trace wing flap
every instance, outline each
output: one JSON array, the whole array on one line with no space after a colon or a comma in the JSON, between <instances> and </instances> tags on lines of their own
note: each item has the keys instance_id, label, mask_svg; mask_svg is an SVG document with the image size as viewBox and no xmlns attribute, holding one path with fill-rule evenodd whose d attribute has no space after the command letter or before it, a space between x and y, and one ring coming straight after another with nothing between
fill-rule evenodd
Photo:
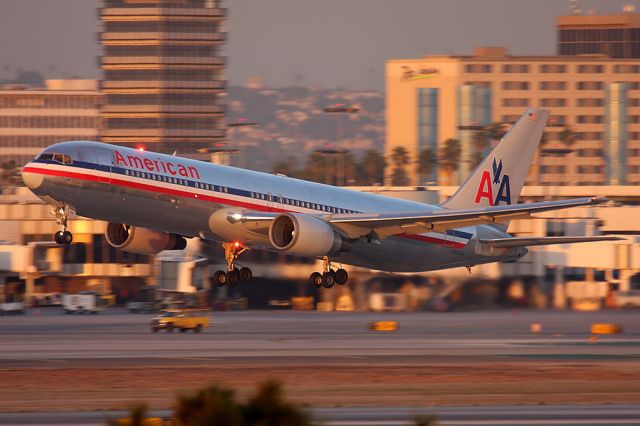
<instances>
[{"instance_id":1,"label":"wing flap","mask_svg":"<svg viewBox=\"0 0 640 426\"><path fill-rule=\"evenodd\" d=\"M590 242L609 241L624 240L624 238L609 236L587 236L585 237L520 237L491 239L480 239L479 242L493 248L511 248L531 246L562 244L581 243Z\"/></svg>"},{"instance_id":2,"label":"wing flap","mask_svg":"<svg viewBox=\"0 0 640 426\"><path fill-rule=\"evenodd\" d=\"M389 213L369 214L345 214L333 215L330 219L330 223L340 229L348 235L353 238L369 234L373 231L381 238L401 233L410 234L418 234L430 231L437 231L441 232L451 229L482 224L501 223L516 219L528 218L535 213L575 207L600 204L608 200L604 197L586 197L574 199L488 207L486 208L453 210L441 209L424 212Z\"/></svg>"}]
</instances>

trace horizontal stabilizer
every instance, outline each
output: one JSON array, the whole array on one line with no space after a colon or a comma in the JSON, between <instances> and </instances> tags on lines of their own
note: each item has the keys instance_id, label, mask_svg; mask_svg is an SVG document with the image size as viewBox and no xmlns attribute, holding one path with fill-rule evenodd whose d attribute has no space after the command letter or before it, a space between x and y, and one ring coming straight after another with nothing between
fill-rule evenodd
<instances>
[{"instance_id":1,"label":"horizontal stabilizer","mask_svg":"<svg viewBox=\"0 0 640 426\"><path fill-rule=\"evenodd\" d=\"M521 237L490 239L479 239L480 242L490 247L499 248L510 248L531 246L578 243L590 242L607 241L624 240L624 238L609 236L587 236L585 237Z\"/></svg>"}]
</instances>

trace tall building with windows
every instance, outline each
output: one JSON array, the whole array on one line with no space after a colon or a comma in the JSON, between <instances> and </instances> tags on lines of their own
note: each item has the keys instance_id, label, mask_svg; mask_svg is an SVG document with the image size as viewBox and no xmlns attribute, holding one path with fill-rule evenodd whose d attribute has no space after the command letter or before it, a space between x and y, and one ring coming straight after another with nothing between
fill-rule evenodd
<instances>
[{"instance_id":1,"label":"tall building with windows","mask_svg":"<svg viewBox=\"0 0 640 426\"><path fill-rule=\"evenodd\" d=\"M103 52L101 59L103 77L101 88L105 98L101 111L100 140L104 142L128 146L145 145L148 149L170 153L176 151L181 155L195 156L225 137L224 100L226 86L225 61L222 51L226 36L224 27L226 11L219 0L104 0L100 13L103 28L100 36Z\"/></svg>"},{"instance_id":2,"label":"tall building with windows","mask_svg":"<svg viewBox=\"0 0 640 426\"><path fill-rule=\"evenodd\" d=\"M15 161L16 165L21 166L31 159L44 148L55 143L70 140L95 140L97 136L98 112L101 96L95 80L47 80L45 88L33 88L17 85L0 87L0 163Z\"/></svg>"},{"instance_id":3,"label":"tall building with windows","mask_svg":"<svg viewBox=\"0 0 640 426\"><path fill-rule=\"evenodd\" d=\"M492 123L504 123L508 125L516 121L529 105L551 109L551 116L545 135L547 155L539 158L529 177L529 184L558 185L640 184L640 59L614 59L601 55L573 56L510 56L503 48L480 48L470 56L429 56L421 59L388 61L386 67L387 157L399 145L408 150L411 161L409 175L413 177L412 184L425 184L428 179L415 173L420 152L426 147L441 149L447 139L457 140L460 148L460 158L454 171L441 169L437 171L440 183L458 184L467 177L478 158L478 135ZM576 141L571 145L565 129Z\"/></svg>"},{"instance_id":4,"label":"tall building with windows","mask_svg":"<svg viewBox=\"0 0 640 426\"><path fill-rule=\"evenodd\" d=\"M557 17L557 54L562 55L600 54L615 58L640 58L640 14L635 13L635 9L631 6L627 6L624 13L616 15L583 15L578 13Z\"/></svg>"}]
</instances>

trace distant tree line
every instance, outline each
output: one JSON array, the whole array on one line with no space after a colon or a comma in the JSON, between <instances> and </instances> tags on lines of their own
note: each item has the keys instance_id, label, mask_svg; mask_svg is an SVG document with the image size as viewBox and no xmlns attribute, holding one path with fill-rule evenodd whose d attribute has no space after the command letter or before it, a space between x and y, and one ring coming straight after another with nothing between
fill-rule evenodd
<instances>
[{"instance_id":1,"label":"distant tree line","mask_svg":"<svg viewBox=\"0 0 640 426\"><path fill-rule=\"evenodd\" d=\"M348 151L326 150L318 150L311 153L303 164L294 155L277 163L272 172L296 178L334 185L357 185L368 186L385 184L386 169L390 166L390 183L394 186L405 186L410 184L413 176L417 176L420 184L426 183L438 167L446 178L445 184L456 184L454 177L459 168L462 151L459 139L449 138L441 144L439 152L427 147L418 152L418 159L412 160L407 149L401 146L395 147L387 158L378 150L369 150L359 157ZM478 166L492 148L505 134L509 126L507 123L492 123L474 130L472 136L472 153L470 161L472 170ZM569 150L577 140L577 134L568 126L558 133L559 139ZM548 141L549 134L543 133L539 149L543 150ZM437 175L432 181L438 181Z\"/></svg>"}]
</instances>

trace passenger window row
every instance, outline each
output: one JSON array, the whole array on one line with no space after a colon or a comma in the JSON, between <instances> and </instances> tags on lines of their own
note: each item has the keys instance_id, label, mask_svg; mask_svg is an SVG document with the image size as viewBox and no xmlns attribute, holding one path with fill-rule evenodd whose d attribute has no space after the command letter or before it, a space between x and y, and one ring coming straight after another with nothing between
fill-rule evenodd
<instances>
[{"instance_id":1,"label":"passenger window row","mask_svg":"<svg viewBox=\"0 0 640 426\"><path fill-rule=\"evenodd\" d=\"M267 194L255 192L251 192L250 196L253 198L283 204L310 209L332 213L355 213L355 211L309 202L278 196L274 196L271 194Z\"/></svg>"},{"instance_id":2,"label":"passenger window row","mask_svg":"<svg viewBox=\"0 0 640 426\"><path fill-rule=\"evenodd\" d=\"M348 213L357 213L356 211L294 199L257 192L251 192L247 193L247 191L231 189L223 186L214 185L168 176L155 174L151 173L125 169L125 175L135 177L180 185L188 186L205 190L224 193L230 193L241 196L249 196L255 199L279 203L292 206L299 207L331 213L343 214Z\"/></svg>"}]
</instances>

